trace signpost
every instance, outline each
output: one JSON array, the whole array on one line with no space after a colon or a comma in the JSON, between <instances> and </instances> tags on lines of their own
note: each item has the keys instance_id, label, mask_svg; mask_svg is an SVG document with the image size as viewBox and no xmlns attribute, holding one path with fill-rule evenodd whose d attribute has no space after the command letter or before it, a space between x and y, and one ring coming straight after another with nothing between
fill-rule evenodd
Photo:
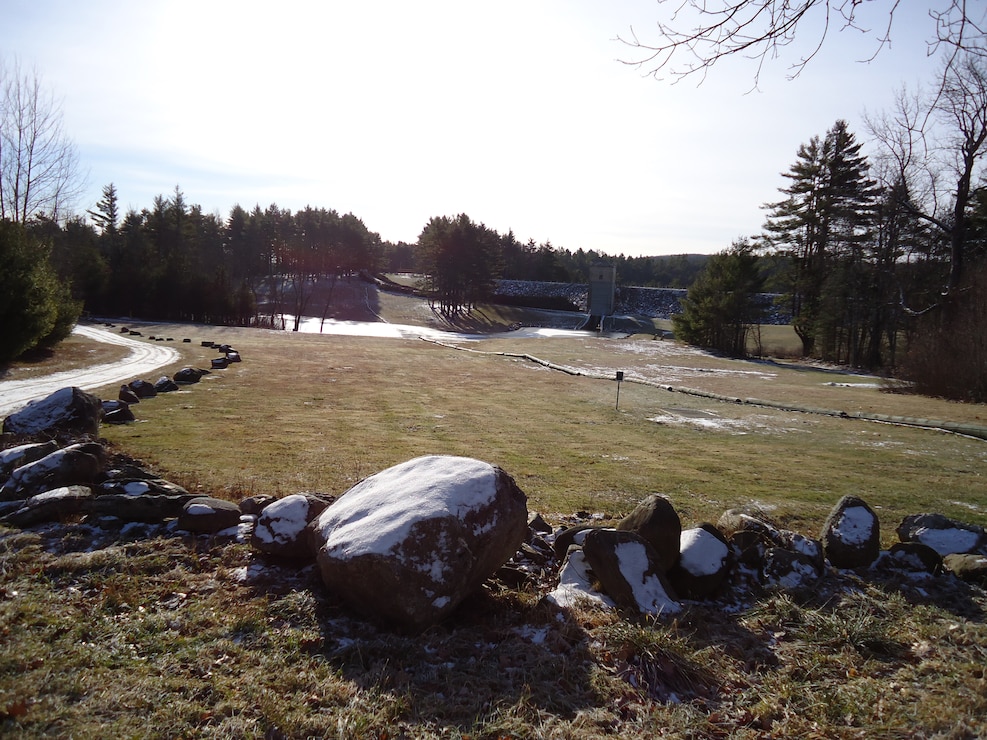
<instances>
[{"instance_id":1,"label":"signpost","mask_svg":"<svg viewBox=\"0 0 987 740\"><path fill-rule=\"evenodd\" d=\"M616 400L616 404L615 409L619 410L619 404L620 384L624 377L624 371L616 371L617 391Z\"/></svg>"}]
</instances>

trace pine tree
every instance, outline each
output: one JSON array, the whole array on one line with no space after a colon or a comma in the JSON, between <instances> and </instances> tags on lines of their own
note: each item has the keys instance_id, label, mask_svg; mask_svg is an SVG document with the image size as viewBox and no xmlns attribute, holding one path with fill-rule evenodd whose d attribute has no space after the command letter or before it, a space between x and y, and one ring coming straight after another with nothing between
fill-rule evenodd
<instances>
[{"instance_id":1,"label":"pine tree","mask_svg":"<svg viewBox=\"0 0 987 740\"><path fill-rule=\"evenodd\" d=\"M863 257L863 248L869 238L872 225L875 194L874 182L867 177L869 166L846 122L839 119L823 140L817 136L799 147L795 164L783 176L792 182L780 191L787 196L783 201L767 205L770 211L765 227L769 244L789 256L791 303L794 329L802 341L805 356L816 352L833 357L843 345L848 321L852 325L859 310L855 303L860 296L856 282Z\"/></svg>"}]
</instances>

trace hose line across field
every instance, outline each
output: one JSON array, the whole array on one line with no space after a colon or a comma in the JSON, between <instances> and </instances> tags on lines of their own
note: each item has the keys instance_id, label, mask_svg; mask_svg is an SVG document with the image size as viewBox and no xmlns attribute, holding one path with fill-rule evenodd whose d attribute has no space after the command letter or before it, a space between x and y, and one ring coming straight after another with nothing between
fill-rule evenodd
<instances>
[{"instance_id":1,"label":"hose line across field","mask_svg":"<svg viewBox=\"0 0 987 740\"><path fill-rule=\"evenodd\" d=\"M770 408L788 412L802 413L914 427L947 432L987 441L987 427L973 424L862 412L853 412L798 405L764 399L729 396L682 386L677 386L624 375L623 381L657 388L670 392L679 393L720 402ZM582 370L557 364L526 353L492 352L463 347L423 337L422 340L451 349L522 359L570 375L610 381L614 381L614 375Z\"/></svg>"}]
</instances>

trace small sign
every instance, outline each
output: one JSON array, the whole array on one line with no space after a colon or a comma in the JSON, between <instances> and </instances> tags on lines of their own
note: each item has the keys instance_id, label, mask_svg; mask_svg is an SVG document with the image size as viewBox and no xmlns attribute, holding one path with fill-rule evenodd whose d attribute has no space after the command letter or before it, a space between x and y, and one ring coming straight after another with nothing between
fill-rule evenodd
<instances>
[{"instance_id":1,"label":"small sign","mask_svg":"<svg viewBox=\"0 0 987 740\"><path fill-rule=\"evenodd\" d=\"M624 371L616 371L617 390L617 394L615 408L619 410L620 383L624 378Z\"/></svg>"},{"instance_id":2,"label":"small sign","mask_svg":"<svg viewBox=\"0 0 987 740\"><path fill-rule=\"evenodd\" d=\"M624 372L622 371L616 371L616 380L619 382L623 380L624 378Z\"/></svg>"}]
</instances>

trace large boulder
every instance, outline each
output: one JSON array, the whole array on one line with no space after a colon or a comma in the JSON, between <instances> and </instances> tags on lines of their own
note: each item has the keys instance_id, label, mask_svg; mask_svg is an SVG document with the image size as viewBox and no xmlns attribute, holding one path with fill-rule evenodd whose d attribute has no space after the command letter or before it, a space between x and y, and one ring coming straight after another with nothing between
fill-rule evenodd
<instances>
[{"instance_id":1,"label":"large boulder","mask_svg":"<svg viewBox=\"0 0 987 740\"><path fill-rule=\"evenodd\" d=\"M662 559L647 540L635 532L607 529L596 529L588 532L584 540L583 549L586 561L605 592L620 606L637 612L656 615L668 615L680 612L681 607L670 593L671 589L665 580Z\"/></svg>"},{"instance_id":2,"label":"large boulder","mask_svg":"<svg viewBox=\"0 0 987 740\"><path fill-rule=\"evenodd\" d=\"M0 500L24 499L51 489L74 485L92 486L99 475L105 471L106 464L104 452L100 444L92 442L72 445L55 451L35 461L15 468L0 490Z\"/></svg>"},{"instance_id":3,"label":"large boulder","mask_svg":"<svg viewBox=\"0 0 987 740\"><path fill-rule=\"evenodd\" d=\"M105 423L112 424L122 424L135 421L135 417L127 402L116 400L105 400L101 403L103 414L102 418Z\"/></svg>"},{"instance_id":4,"label":"large boulder","mask_svg":"<svg viewBox=\"0 0 987 740\"><path fill-rule=\"evenodd\" d=\"M680 540L680 555L678 561L668 572L668 579L678 595L684 598L701 599L711 596L719 589L729 572L731 560L730 548L724 535L712 524L704 523L694 528L683 530Z\"/></svg>"},{"instance_id":5,"label":"large boulder","mask_svg":"<svg viewBox=\"0 0 987 740\"><path fill-rule=\"evenodd\" d=\"M940 514L926 513L905 517L896 530L901 542L917 542L932 548L941 556L978 552L987 554L987 533L982 527L957 521Z\"/></svg>"},{"instance_id":6,"label":"large boulder","mask_svg":"<svg viewBox=\"0 0 987 740\"><path fill-rule=\"evenodd\" d=\"M655 552L662 573L667 572L679 557L680 538L682 529L680 520L676 511L668 499L658 494L653 494L638 504L632 512L617 524L617 530L635 532L651 545Z\"/></svg>"},{"instance_id":7,"label":"large boulder","mask_svg":"<svg viewBox=\"0 0 987 740\"><path fill-rule=\"evenodd\" d=\"M308 524L329 506L330 502L314 496L300 493L290 495L272 502L263 508L257 517L250 540L253 547L263 553L288 558L310 558L314 555L307 532Z\"/></svg>"},{"instance_id":8,"label":"large boulder","mask_svg":"<svg viewBox=\"0 0 987 740\"><path fill-rule=\"evenodd\" d=\"M880 536L879 521L874 511L859 497L848 495L841 498L831 511L824 523L820 538L822 542L826 559L835 567L846 569L870 566L880 554Z\"/></svg>"},{"instance_id":9,"label":"large boulder","mask_svg":"<svg viewBox=\"0 0 987 740\"><path fill-rule=\"evenodd\" d=\"M572 546L567 552L560 569L558 586L545 596L547 601L561 608L571 608L579 606L600 606L612 608L617 605L611 598L594 587L594 575L591 571L581 546Z\"/></svg>"},{"instance_id":10,"label":"large boulder","mask_svg":"<svg viewBox=\"0 0 987 740\"><path fill-rule=\"evenodd\" d=\"M194 494L163 494L149 493L143 495L109 494L98 495L87 504L87 511L95 516L112 517L125 522L160 523L182 516L185 506L190 499L197 498Z\"/></svg>"},{"instance_id":11,"label":"large boulder","mask_svg":"<svg viewBox=\"0 0 987 740\"><path fill-rule=\"evenodd\" d=\"M408 631L421 631L446 617L517 551L527 532L526 497L506 471L476 459L448 456L425 456L402 463L359 482L314 521L313 532L317 560L324 583L354 609Z\"/></svg>"},{"instance_id":12,"label":"large boulder","mask_svg":"<svg viewBox=\"0 0 987 740\"><path fill-rule=\"evenodd\" d=\"M22 435L38 435L78 437L85 435L98 436L101 407L100 399L76 387L66 387L55 392L43 399L31 402L22 409L6 417L3 424L3 433Z\"/></svg>"},{"instance_id":13,"label":"large boulder","mask_svg":"<svg viewBox=\"0 0 987 740\"><path fill-rule=\"evenodd\" d=\"M979 554L963 553L945 555L943 560L945 568L959 578L965 581L977 584L983 587L987 587L987 556Z\"/></svg>"}]
</instances>

